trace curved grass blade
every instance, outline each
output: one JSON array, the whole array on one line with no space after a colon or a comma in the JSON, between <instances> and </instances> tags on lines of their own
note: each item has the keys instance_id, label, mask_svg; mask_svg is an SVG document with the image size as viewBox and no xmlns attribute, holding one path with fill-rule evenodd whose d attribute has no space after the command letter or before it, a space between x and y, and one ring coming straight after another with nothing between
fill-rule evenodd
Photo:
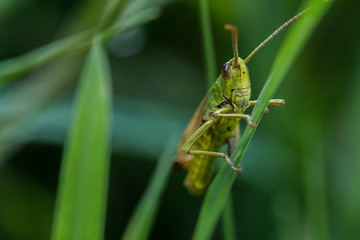
<instances>
[{"instance_id":1,"label":"curved grass blade","mask_svg":"<svg viewBox=\"0 0 360 240\"><path fill-rule=\"evenodd\" d=\"M23 8L29 4L31 3L31 1L13 0L3 0L1 1L0 2L0 14L2 22L10 16L15 14L17 13L19 9Z\"/></svg>"},{"instance_id":2,"label":"curved grass blade","mask_svg":"<svg viewBox=\"0 0 360 240\"><path fill-rule=\"evenodd\" d=\"M77 49L80 51L58 60L45 68L41 74L33 74L19 85L6 90L6 94L2 94L0 100L4 102L10 102L14 105L23 107L12 108L9 113L0 115L0 124L4 131L0 131L0 142L6 142L6 144L2 144L0 148L0 168L5 161L9 153L19 146L25 138L21 138L21 141L13 141L8 139L16 132L22 132L22 126L27 124L28 118L23 116L31 116L55 97L62 93L58 89L62 89L72 81L72 77L83 57L81 50L85 50L91 42L91 35L84 32L77 35L52 43L15 58L6 60L0 63L0 88L7 82L15 79L44 64L49 61L60 57ZM159 16L160 7L150 7L131 15L123 21L117 21L108 29L102 33L101 37L103 41L107 41L116 34L118 34L128 29L145 23ZM42 94L38 95L39 89L42 89ZM78 37L84 40L82 43ZM81 48L77 45L81 42ZM31 98L35 94L37 98Z\"/></svg>"},{"instance_id":3,"label":"curved grass blade","mask_svg":"<svg viewBox=\"0 0 360 240\"><path fill-rule=\"evenodd\" d=\"M79 85L76 96L73 121L71 125L68 138L66 144L62 163L53 230L52 235L52 239L56 240L83 239L102 239L103 235L108 179L108 175L110 148L110 131L111 97L109 64L99 38L94 38L82 72Z\"/></svg>"},{"instance_id":4,"label":"curved grass blade","mask_svg":"<svg viewBox=\"0 0 360 240\"><path fill-rule=\"evenodd\" d=\"M298 22L294 24L281 47L270 72L268 79L258 98L258 102L252 113L252 118L255 123L259 122L263 112L268 102L282 81L288 70L303 47L328 7L330 6L330 1L326 4L319 0L311 0L305 5L311 8ZM223 210L229 196L231 188L235 178L235 172L225 165L218 173L209 188L205 197L194 234L193 239L209 239L212 235L214 229L219 217ZM241 139L239 144L232 155L230 160L234 161L236 166L239 166L242 157L254 133L255 129L247 126Z\"/></svg>"},{"instance_id":5,"label":"curved grass blade","mask_svg":"<svg viewBox=\"0 0 360 240\"><path fill-rule=\"evenodd\" d=\"M77 70L79 63L83 57L83 53L77 52L76 54L70 55L58 60L45 68L40 75L37 73L27 77L26 82L22 82L21 84L6 90L6 94L1 94L0 101L5 102L10 102L14 105L19 106L11 109L7 114L0 115L0 124L4 131L0 131L0 168L5 161L6 161L8 154L22 144L26 138L22 137L15 141L11 140L12 136L18 132L22 132L22 127L28 123L29 118L23 116L31 116L44 106L48 104L50 100L55 98L62 94L61 90L72 81L72 77ZM113 36L127 29L147 22L153 19L159 15L159 7L151 7L133 15L127 22L117 22L111 27L102 33L102 40L106 41ZM0 64L0 90L5 79L4 75L9 74L10 78L6 78L6 80L14 80L15 76L20 76L29 71L34 70L26 65L27 57L23 55L19 57L11 60L17 66L12 66L9 70L5 66L5 62ZM52 59L42 57L48 53L42 52L37 49L31 53L38 52L34 56L34 62L38 57L44 60L38 65L31 65L35 68ZM91 41L86 41L82 46L85 48ZM71 50L71 47L59 55L63 55ZM42 94L37 94L41 88ZM36 94L36 98L31 97ZM2 145L1 142L7 143Z\"/></svg>"},{"instance_id":6,"label":"curved grass blade","mask_svg":"<svg viewBox=\"0 0 360 240\"><path fill-rule=\"evenodd\" d=\"M5 60L0 63L0 87L5 83L18 78L52 60L70 53L85 49L92 43L87 39L90 39L96 29L91 29L69 37L53 42L15 58ZM150 7L140 11L130 17L129 18L119 22L117 21L112 25L101 33L101 38L103 41L107 41L116 35L128 29L142 24L154 19L159 16L159 7Z\"/></svg>"},{"instance_id":7,"label":"curved grass blade","mask_svg":"<svg viewBox=\"0 0 360 240\"><path fill-rule=\"evenodd\" d=\"M122 238L124 240L130 240L149 239L149 234L153 224L157 211L159 207L162 193L166 185L167 179L169 175L172 168L173 158L176 154L177 147L180 136L179 134L175 134L170 137L166 146L159 160L148 187L141 200L137 206L129 222Z\"/></svg>"},{"instance_id":8,"label":"curved grass blade","mask_svg":"<svg viewBox=\"0 0 360 240\"><path fill-rule=\"evenodd\" d=\"M100 22L99 20L98 28L101 29L108 27L116 18L122 7L124 1L122 0L108 0L105 5L100 16Z\"/></svg>"},{"instance_id":9,"label":"curved grass blade","mask_svg":"<svg viewBox=\"0 0 360 240\"><path fill-rule=\"evenodd\" d=\"M0 83L6 82L21 76L35 68L39 67L46 62L55 58L63 55L68 52L68 50L80 45L92 36L92 31L85 31L85 32L63 39L54 42L34 50L21 56L14 58L6 60L0 63Z\"/></svg>"}]
</instances>

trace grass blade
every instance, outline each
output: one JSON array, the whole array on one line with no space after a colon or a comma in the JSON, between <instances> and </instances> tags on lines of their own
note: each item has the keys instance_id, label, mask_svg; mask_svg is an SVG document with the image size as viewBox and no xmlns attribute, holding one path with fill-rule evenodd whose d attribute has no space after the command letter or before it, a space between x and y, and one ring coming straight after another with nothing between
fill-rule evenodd
<instances>
[{"instance_id":1,"label":"grass blade","mask_svg":"<svg viewBox=\"0 0 360 240\"><path fill-rule=\"evenodd\" d=\"M258 102L252 113L252 117L254 122L258 123L268 102L280 84L296 57L298 55L328 7L330 3L324 4L323 1L315 0L311 0L307 6L312 7L291 29L281 48L269 75L268 79L258 98ZM228 199L233 182L235 178L235 172L231 170L228 166L224 166L218 173L209 188L205 197L194 234L193 239L209 239L212 234L219 217L223 210ZM242 157L254 133L255 129L247 126L241 139L239 144L232 155L230 160L235 161L235 165L239 166Z\"/></svg>"},{"instance_id":2,"label":"grass blade","mask_svg":"<svg viewBox=\"0 0 360 240\"><path fill-rule=\"evenodd\" d=\"M222 217L223 237L224 240L236 240L236 233L235 220L233 202L231 196L230 196L228 201L225 207Z\"/></svg>"},{"instance_id":3,"label":"grass blade","mask_svg":"<svg viewBox=\"0 0 360 240\"><path fill-rule=\"evenodd\" d=\"M158 162L157 166L151 179L151 181L147 189L133 214L123 235L122 239L129 240L148 239L151 228L153 224L156 213L159 206L160 205L161 195L164 189L169 175L172 168L173 156L175 156L178 142L179 138L178 134L176 134L171 136Z\"/></svg>"},{"instance_id":4,"label":"grass blade","mask_svg":"<svg viewBox=\"0 0 360 240\"><path fill-rule=\"evenodd\" d=\"M101 29L108 27L116 18L121 9L123 4L123 0L108 0L106 3L105 7L103 8L99 23L98 28Z\"/></svg>"},{"instance_id":5,"label":"grass blade","mask_svg":"<svg viewBox=\"0 0 360 240\"><path fill-rule=\"evenodd\" d=\"M92 43L89 40L93 34L95 29L91 29L75 35L56 41L17 57L0 62L0 87L5 83L14 80L52 60L70 53L85 49ZM128 29L145 23L154 19L159 16L159 7L154 6L137 12L127 19L119 22L117 21L112 25L101 33L101 38L103 41L107 41L116 35Z\"/></svg>"},{"instance_id":6,"label":"grass blade","mask_svg":"<svg viewBox=\"0 0 360 240\"><path fill-rule=\"evenodd\" d=\"M303 157L302 161L304 174L303 178L304 184L305 202L306 206L305 211L307 224L305 224L306 228L306 232L308 232L310 239L315 239L322 240L329 239L328 232L328 227L327 218L328 220L327 208L328 204L326 198L327 194L326 189L326 175L325 168L326 170L323 148L324 150L323 143L324 139L323 137L321 119L315 114L310 114L305 116L302 122L302 141Z\"/></svg>"},{"instance_id":7,"label":"grass blade","mask_svg":"<svg viewBox=\"0 0 360 240\"><path fill-rule=\"evenodd\" d=\"M76 96L73 120L66 145L62 164L55 216L52 235L52 239L60 240L65 239L102 239L103 235L108 178L110 139L111 92L110 87L110 75L108 61L99 39L94 37L91 49L84 66Z\"/></svg>"},{"instance_id":8,"label":"grass blade","mask_svg":"<svg viewBox=\"0 0 360 240\"><path fill-rule=\"evenodd\" d=\"M358 127L360 120L359 104L360 100L360 82L358 81L360 78L360 45L358 45L356 50L357 54L357 58L356 71L352 77L354 79L355 85L351 85L348 93L348 97L344 99L348 106L346 107L345 111L350 118L346 122L344 132L346 137L340 140L347 146L344 155L344 149L341 153L340 157L336 159L336 161L340 167L338 166L340 174L335 178L334 182L343 182L343 184L338 184L337 188L334 186L332 192L341 193L338 194L336 203L343 207L339 213L336 223L339 224L345 234L341 235L345 239L352 239L357 236L360 236L359 221L360 223L360 193L359 189L360 175L359 176L360 168L360 150L359 146L360 138L360 128ZM345 159L350 163L343 164L343 159ZM340 121L343 121L341 116Z\"/></svg>"},{"instance_id":9,"label":"grass blade","mask_svg":"<svg viewBox=\"0 0 360 240\"><path fill-rule=\"evenodd\" d=\"M217 75L216 70L216 66L215 55L214 46L211 27L211 23L209 5L209 0L200 0L200 16L202 32L202 36L204 48L204 56L206 67L207 88L210 88L213 84L216 79Z\"/></svg>"},{"instance_id":10,"label":"grass blade","mask_svg":"<svg viewBox=\"0 0 360 240\"><path fill-rule=\"evenodd\" d=\"M71 49L80 45L84 42L87 42L87 39L91 38L92 33L91 31L87 31L82 33L54 42L34 50L28 53L18 57L6 60L0 63L0 84L20 77L33 69L38 67L50 60L52 60L67 53L69 49Z\"/></svg>"},{"instance_id":11,"label":"grass blade","mask_svg":"<svg viewBox=\"0 0 360 240\"><path fill-rule=\"evenodd\" d=\"M0 2L0 15L3 23L3 21L8 17L17 13L19 9L23 8L28 4L32 2L30 1L12 0L3 0L1 1Z\"/></svg>"}]
</instances>

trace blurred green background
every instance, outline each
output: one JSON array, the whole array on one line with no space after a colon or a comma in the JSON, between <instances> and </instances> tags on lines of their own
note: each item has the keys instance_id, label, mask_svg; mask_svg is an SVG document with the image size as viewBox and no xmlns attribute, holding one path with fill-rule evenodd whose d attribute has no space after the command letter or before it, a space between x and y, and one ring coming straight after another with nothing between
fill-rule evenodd
<instances>
[{"instance_id":1,"label":"blurred green background","mask_svg":"<svg viewBox=\"0 0 360 240\"><path fill-rule=\"evenodd\" d=\"M232 195L237 235L239 239L360 239L360 109L360 88L359 1L344 0L334 2L314 32L274 97L286 99L286 107L271 108L269 114L263 117L245 155L243 163L244 173L236 179ZM135 207L146 187L157 160L171 133L182 131L206 92L206 80L198 1L163 0L152 3L161 8L161 15L155 20L128 30L110 40L107 44L113 82L113 106L112 151L105 234L105 239L119 239ZM25 239L46 239L50 237L63 145L71 115L71 106L84 55L74 52L58 58L11 82L0 82L0 239L18 240ZM97 22L99 12L105 0L84 1L2 0L0 4L0 61L18 56L58 39L87 29ZM210 9L218 73L224 63L232 57L231 35L222 26L230 22L239 28L239 54L243 59L261 42L278 27L298 12L302 1L226 0L215 0L210 2ZM203 198L190 196L182 184L186 173L173 170L170 176L151 235L151 239L189 239L192 235ZM256 99L264 83L277 51L286 33L282 33L253 57L248 65L252 84L252 99ZM213 239L222 239L222 227L220 221Z\"/></svg>"}]
</instances>

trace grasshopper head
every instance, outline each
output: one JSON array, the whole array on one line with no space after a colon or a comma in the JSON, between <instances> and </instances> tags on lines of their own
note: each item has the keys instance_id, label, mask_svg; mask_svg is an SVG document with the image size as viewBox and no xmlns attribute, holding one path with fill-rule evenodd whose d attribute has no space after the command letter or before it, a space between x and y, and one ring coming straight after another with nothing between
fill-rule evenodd
<instances>
[{"instance_id":1,"label":"grasshopper head","mask_svg":"<svg viewBox=\"0 0 360 240\"><path fill-rule=\"evenodd\" d=\"M248 102L250 98L250 92L251 94L250 85L250 81L249 76L248 69L244 60L238 57L237 43L237 30L234 26L230 25L225 25L225 28L233 32L233 38L234 58L225 63L222 69L221 78L221 85L223 93L225 98L234 104L238 109L243 110L248 106Z\"/></svg>"},{"instance_id":2,"label":"grasshopper head","mask_svg":"<svg viewBox=\"0 0 360 240\"><path fill-rule=\"evenodd\" d=\"M221 82L222 86L225 96L229 96L229 94L233 91L237 91L250 88L250 83L248 69L246 65L242 59L238 57L238 61L235 62L234 59L232 59L225 63L222 69L221 76Z\"/></svg>"}]
</instances>

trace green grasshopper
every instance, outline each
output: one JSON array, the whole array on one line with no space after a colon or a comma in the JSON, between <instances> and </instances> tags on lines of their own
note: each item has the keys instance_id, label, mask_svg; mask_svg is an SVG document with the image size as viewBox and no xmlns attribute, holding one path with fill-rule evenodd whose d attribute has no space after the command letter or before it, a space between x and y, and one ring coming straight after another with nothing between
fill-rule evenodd
<instances>
[{"instance_id":1,"label":"green grasshopper","mask_svg":"<svg viewBox=\"0 0 360 240\"><path fill-rule=\"evenodd\" d=\"M242 169L236 167L229 157L231 150L230 140L235 134L239 134L238 128L240 119L245 119L251 127L255 128L256 124L252 122L250 115L243 113L249 106L255 106L256 101L250 101L251 89L248 69L246 65L254 54L278 33L305 13L306 10L295 16L285 23L250 53L250 55L244 60L238 57L237 40L237 28L231 25L225 25L225 29L231 30L233 38L233 47L234 57L224 64L222 68L221 74L208 92L191 119L184 133L179 146L178 154L175 166L182 169L189 169L186 179L184 184L192 194L199 195L205 191L209 184L211 178L215 158L218 157L225 159L227 164L238 174L242 173ZM283 106L286 102L282 99L271 99L267 106ZM228 144L228 155L219 151L220 147L226 143ZM266 108L264 113L268 112Z\"/></svg>"}]
</instances>

